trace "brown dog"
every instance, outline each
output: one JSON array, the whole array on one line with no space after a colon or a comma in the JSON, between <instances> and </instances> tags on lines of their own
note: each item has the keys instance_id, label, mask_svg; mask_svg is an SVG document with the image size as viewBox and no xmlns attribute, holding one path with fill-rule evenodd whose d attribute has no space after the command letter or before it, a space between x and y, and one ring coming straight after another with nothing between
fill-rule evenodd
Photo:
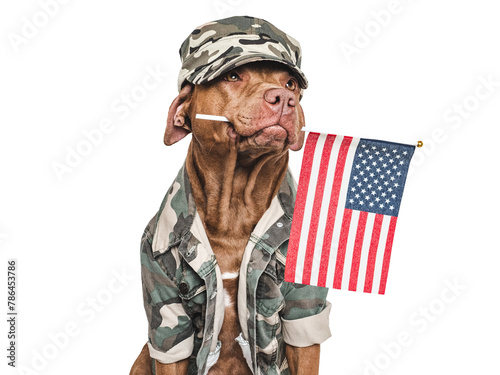
<instances>
[{"instance_id":1,"label":"brown dog","mask_svg":"<svg viewBox=\"0 0 500 375\"><path fill-rule=\"evenodd\" d=\"M186 161L187 172L193 187L194 198L222 273L236 274L239 270L244 249L253 229L270 204L286 174L288 163L288 149L298 150L302 147L304 136L300 130L304 125L304 114L299 103L301 91L296 78L280 64L262 62L245 65L208 84L194 86L189 84L183 88L170 107L164 143L171 146L192 131L193 135ZM219 338L222 344L221 354L216 365L209 370L210 375L251 374L235 338L240 332L235 302L226 307L224 321ZM286 353L291 374L318 374L320 345L316 345L303 348L287 346ZM170 364L156 363L156 375L187 374L187 365L186 361ZM151 374L149 353L146 346L132 368L131 375ZM224 288L230 301L236 301L238 281L237 277L224 280ZM194 119L197 113L224 113L231 123Z\"/></svg>"},{"instance_id":2,"label":"brown dog","mask_svg":"<svg viewBox=\"0 0 500 375\"><path fill-rule=\"evenodd\" d=\"M166 145L171 145L193 133L185 164L167 194L158 213L146 228L141 247L144 301L149 323L149 340L134 364L130 375L161 374L237 375L264 374L318 374L320 343L329 337L328 319L329 309L324 288L285 283L283 277L295 192L288 166L288 150L300 150L304 141L304 115L299 102L307 81L300 68L300 47L296 41L264 20L248 17L233 17L204 25L194 31L181 48L182 67L179 78L179 95L170 106L164 140ZM229 122L197 119L196 114L223 115Z\"/></svg>"}]
</instances>

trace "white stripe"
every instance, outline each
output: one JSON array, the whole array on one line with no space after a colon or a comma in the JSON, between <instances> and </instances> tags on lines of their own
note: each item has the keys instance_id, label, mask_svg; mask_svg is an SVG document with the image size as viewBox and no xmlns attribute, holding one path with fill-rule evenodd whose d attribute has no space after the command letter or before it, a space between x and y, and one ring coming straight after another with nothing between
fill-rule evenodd
<instances>
[{"instance_id":1,"label":"white stripe","mask_svg":"<svg viewBox=\"0 0 500 375\"><path fill-rule=\"evenodd\" d=\"M356 234L358 224L360 215L360 211L354 210L353 209L350 225L348 239L346 248L345 259L343 270L343 275L342 280L341 289L349 289L349 283L351 271L353 253Z\"/></svg>"},{"instance_id":2,"label":"white stripe","mask_svg":"<svg viewBox=\"0 0 500 375\"><path fill-rule=\"evenodd\" d=\"M378 244L376 261L375 264L372 292L377 294L379 289L382 272L382 267L385 249L385 245L386 243L390 225L391 216L383 215L383 219L382 223L380 236Z\"/></svg>"},{"instance_id":3,"label":"white stripe","mask_svg":"<svg viewBox=\"0 0 500 375\"><path fill-rule=\"evenodd\" d=\"M222 116L213 115L203 114L196 114L195 118L197 119L210 120L226 122L230 122L229 121L226 117Z\"/></svg>"},{"instance_id":4,"label":"white stripe","mask_svg":"<svg viewBox=\"0 0 500 375\"><path fill-rule=\"evenodd\" d=\"M339 196L339 201L334 226L334 231L332 237L329 266L326 285L331 287L333 283L336 263L343 217L344 213L348 186L354 158L357 147L359 142L359 138L354 138L351 142L346 159L346 161ZM344 265L344 276L346 271Z\"/></svg>"},{"instance_id":5,"label":"white stripe","mask_svg":"<svg viewBox=\"0 0 500 375\"><path fill-rule=\"evenodd\" d=\"M329 162L329 166L325 182L325 186L322 199L322 204L320 208L321 211L318 223L318 228L315 245L311 276L311 285L318 285L318 278L321 261L323 244L327 221L328 212L335 173L335 167L337 163L340 146L344 137L342 136L336 137L332 146Z\"/></svg>"},{"instance_id":6,"label":"white stripe","mask_svg":"<svg viewBox=\"0 0 500 375\"><path fill-rule=\"evenodd\" d=\"M319 170L322 152L327 135L322 133L318 138L313 159L313 163L311 167L311 171L310 178L304 211L304 218L300 235L297 258L297 262L294 281L298 283L302 283L302 277L304 269L306 248L309 233L310 221L316 188L317 178L319 174Z\"/></svg>"},{"instance_id":7,"label":"white stripe","mask_svg":"<svg viewBox=\"0 0 500 375\"><path fill-rule=\"evenodd\" d=\"M239 272L226 272L222 273L222 280L230 279L234 279L238 277L239 276Z\"/></svg>"},{"instance_id":8,"label":"white stripe","mask_svg":"<svg viewBox=\"0 0 500 375\"><path fill-rule=\"evenodd\" d=\"M366 277L366 272L367 268L369 251L371 243L371 239L373 231L376 213L368 213L363 241L362 249L360 257L360 263L357 282L357 286L356 291L363 291Z\"/></svg>"}]
</instances>

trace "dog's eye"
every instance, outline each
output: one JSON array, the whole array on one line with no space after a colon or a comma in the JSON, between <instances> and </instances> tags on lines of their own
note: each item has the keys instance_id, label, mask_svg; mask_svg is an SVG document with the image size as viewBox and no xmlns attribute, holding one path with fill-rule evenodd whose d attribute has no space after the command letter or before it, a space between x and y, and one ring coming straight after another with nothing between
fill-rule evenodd
<instances>
[{"instance_id":1,"label":"dog's eye","mask_svg":"<svg viewBox=\"0 0 500 375\"><path fill-rule=\"evenodd\" d=\"M285 86L288 89L292 91L294 91L296 89L297 85L296 81L292 79L290 79Z\"/></svg>"},{"instance_id":2,"label":"dog's eye","mask_svg":"<svg viewBox=\"0 0 500 375\"><path fill-rule=\"evenodd\" d=\"M237 73L233 72L229 72L224 76L224 80L231 82L235 82L239 80L240 80L240 78Z\"/></svg>"}]
</instances>

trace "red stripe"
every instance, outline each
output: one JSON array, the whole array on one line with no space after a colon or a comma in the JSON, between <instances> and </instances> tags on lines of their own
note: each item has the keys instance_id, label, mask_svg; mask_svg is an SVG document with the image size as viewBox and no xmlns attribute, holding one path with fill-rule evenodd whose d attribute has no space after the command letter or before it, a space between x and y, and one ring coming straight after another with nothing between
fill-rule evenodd
<instances>
[{"instance_id":1,"label":"red stripe","mask_svg":"<svg viewBox=\"0 0 500 375\"><path fill-rule=\"evenodd\" d=\"M320 163L318 179L316 184L316 188L312 210L309 229L308 238L306 246L305 261L302 282L304 284L310 285L311 273L315 250L316 241L316 237L318 229L322 203L326 179L328 172L329 161L332 147L336 136L334 135L328 135L325 141L322 152Z\"/></svg>"},{"instance_id":2,"label":"red stripe","mask_svg":"<svg viewBox=\"0 0 500 375\"><path fill-rule=\"evenodd\" d=\"M376 214L375 217L370 246L368 256L366 273L365 278L364 292L371 293L372 289L376 258L380 235L384 215Z\"/></svg>"},{"instance_id":3,"label":"red stripe","mask_svg":"<svg viewBox=\"0 0 500 375\"><path fill-rule=\"evenodd\" d=\"M304 213L309 184L316 145L320 134L318 133L310 133L307 138L301 169L294 211L294 216L290 236L285 269L285 281L292 282L296 282L295 278L297 258Z\"/></svg>"},{"instance_id":4,"label":"red stripe","mask_svg":"<svg viewBox=\"0 0 500 375\"><path fill-rule=\"evenodd\" d=\"M379 294L385 294L385 292L391 255L392 247L394 236L397 221L397 217L391 217L386 244L382 269L381 279L379 289Z\"/></svg>"},{"instance_id":5,"label":"red stripe","mask_svg":"<svg viewBox=\"0 0 500 375\"><path fill-rule=\"evenodd\" d=\"M339 149L337 161L331 194L325 230L318 281L318 286L326 286L326 280L328 272L329 260L331 249L331 245L334 227L339 200L339 196L342 183L346 160L349 149L352 139L352 137L344 137Z\"/></svg>"},{"instance_id":6,"label":"red stripe","mask_svg":"<svg viewBox=\"0 0 500 375\"><path fill-rule=\"evenodd\" d=\"M349 231L352 214L352 209L345 209L342 224L339 241L336 264L333 286L332 288L341 289L341 284L342 282L344 263Z\"/></svg>"},{"instance_id":7,"label":"red stripe","mask_svg":"<svg viewBox=\"0 0 500 375\"><path fill-rule=\"evenodd\" d=\"M368 212L360 211L359 219L357 229L355 241L354 246L350 277L349 286L349 291L356 291L359 269L361 253L366 225Z\"/></svg>"}]
</instances>

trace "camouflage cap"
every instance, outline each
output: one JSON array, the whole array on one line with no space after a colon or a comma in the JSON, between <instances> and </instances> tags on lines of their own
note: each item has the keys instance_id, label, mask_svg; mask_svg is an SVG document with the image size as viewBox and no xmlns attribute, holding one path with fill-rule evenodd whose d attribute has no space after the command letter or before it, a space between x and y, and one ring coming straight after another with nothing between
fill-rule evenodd
<instances>
[{"instance_id":1,"label":"camouflage cap","mask_svg":"<svg viewBox=\"0 0 500 375\"><path fill-rule=\"evenodd\" d=\"M182 63L178 81L179 90L186 81L196 84L205 83L237 67L250 62L261 61L274 61L285 64L295 73L302 88L307 88L308 83L306 77L300 68L301 62L301 51L300 44L296 40L266 21L258 18L243 16L235 16L207 23L195 29L183 43L179 51Z\"/></svg>"}]
</instances>

